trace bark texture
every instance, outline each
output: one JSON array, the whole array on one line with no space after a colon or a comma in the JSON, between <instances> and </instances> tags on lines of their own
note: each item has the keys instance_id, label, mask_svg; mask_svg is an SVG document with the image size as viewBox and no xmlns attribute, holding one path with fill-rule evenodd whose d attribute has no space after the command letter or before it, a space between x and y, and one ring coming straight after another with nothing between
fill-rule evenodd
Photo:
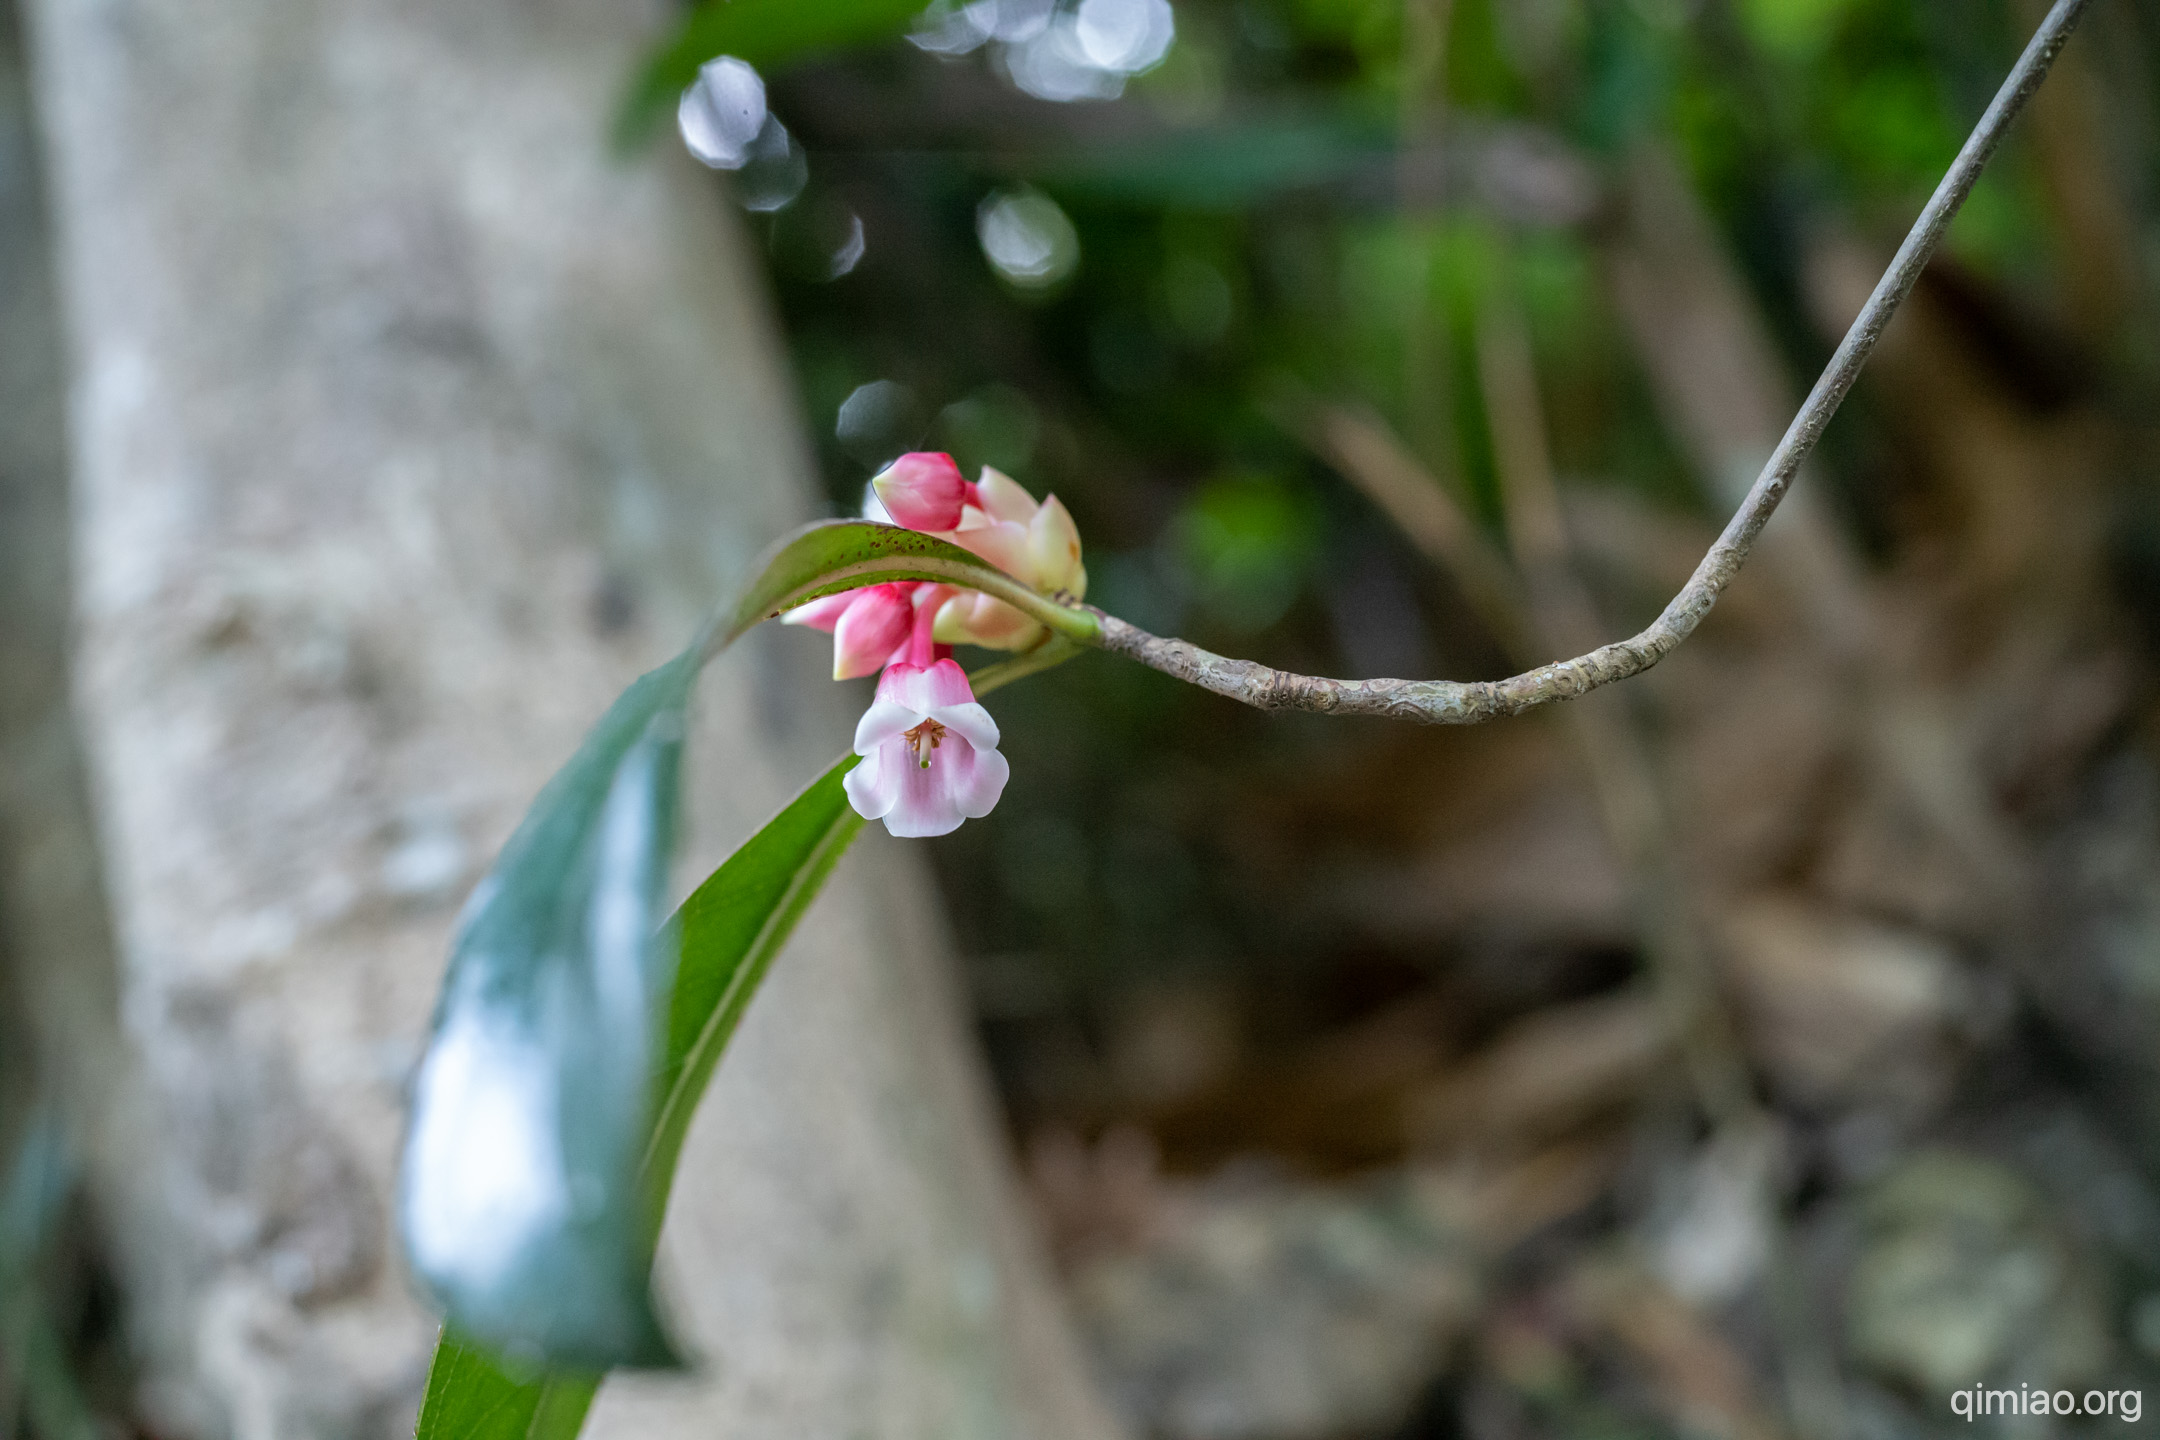
<instances>
[{"instance_id":1,"label":"bark texture","mask_svg":"<svg viewBox=\"0 0 2160 1440\"><path fill-rule=\"evenodd\" d=\"M621 685L690 636L697 616L770 538L809 514L811 485L780 357L738 229L707 182L677 157L622 165L601 148L608 102L656 14L628 0L31 0L73 358L70 412L76 543L77 693L119 938L119 988L144 1138L102 1154L96 1182L124 1226L122 1263L146 1364L144 1407L161 1434L253 1439L407 1434L435 1328L408 1292L386 1224L390 1168L455 904L541 784ZM850 861L752 1012L685 1152L662 1264L688 1339L709 1361L695 1378L611 1383L591 1426L600 1435L1098 1436L1108 1434L1012 1198L984 1089L970 1059L920 858L874 841ZM766 636L722 661L704 691L696 859L711 860L845 745L848 710L804 636Z\"/></svg>"}]
</instances>

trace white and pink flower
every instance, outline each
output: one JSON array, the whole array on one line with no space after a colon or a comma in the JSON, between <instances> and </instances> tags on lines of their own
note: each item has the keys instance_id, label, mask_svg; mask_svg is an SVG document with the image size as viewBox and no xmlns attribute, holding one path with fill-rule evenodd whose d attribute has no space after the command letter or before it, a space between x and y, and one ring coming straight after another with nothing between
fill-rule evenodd
<instances>
[{"instance_id":1,"label":"white and pink flower","mask_svg":"<svg viewBox=\"0 0 2160 1440\"><path fill-rule=\"evenodd\" d=\"M788 613L783 620L834 634L834 676L841 680L884 670L874 703L858 727L854 749L864 760L844 779L850 802L867 819L882 819L894 836L939 836L989 812L1001 794L1010 769L997 750L998 728L973 695L965 674L948 656L954 643L1025 652L1044 641L1044 627L1010 605L974 590L925 582L889 582L815 600ZM948 454L915 452L901 457L872 479L865 517L937 535L986 560L1040 593L1078 601L1088 587L1078 531L1054 495L1039 502L1013 480L987 466L976 483L966 481Z\"/></svg>"},{"instance_id":2,"label":"white and pink flower","mask_svg":"<svg viewBox=\"0 0 2160 1440\"><path fill-rule=\"evenodd\" d=\"M850 803L864 818L881 820L895 837L927 837L951 833L966 819L988 815L998 801L1009 776L1009 764L998 751L999 729L985 708L975 700L964 671L949 658L925 666L901 661L886 667L874 703L858 724L853 749L864 759L843 778Z\"/></svg>"}]
</instances>

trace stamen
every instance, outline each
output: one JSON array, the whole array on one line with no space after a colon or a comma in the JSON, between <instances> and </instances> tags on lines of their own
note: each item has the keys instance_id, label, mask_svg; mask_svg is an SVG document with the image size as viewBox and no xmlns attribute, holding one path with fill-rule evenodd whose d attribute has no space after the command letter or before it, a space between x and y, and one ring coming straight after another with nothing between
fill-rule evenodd
<instances>
[{"instance_id":1,"label":"stamen","mask_svg":"<svg viewBox=\"0 0 2160 1440\"><path fill-rule=\"evenodd\" d=\"M942 723L928 719L903 733L903 739L916 754L920 768L927 769L931 766L932 753L941 743L946 731Z\"/></svg>"}]
</instances>

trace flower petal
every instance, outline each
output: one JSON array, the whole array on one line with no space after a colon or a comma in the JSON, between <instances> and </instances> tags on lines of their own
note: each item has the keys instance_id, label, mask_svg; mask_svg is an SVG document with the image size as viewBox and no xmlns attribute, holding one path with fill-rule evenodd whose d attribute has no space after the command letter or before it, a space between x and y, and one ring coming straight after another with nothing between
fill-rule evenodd
<instances>
[{"instance_id":1,"label":"flower petal","mask_svg":"<svg viewBox=\"0 0 2160 1440\"><path fill-rule=\"evenodd\" d=\"M977 592L963 592L946 602L936 617L934 639L945 644L968 643L992 649L1020 650L1031 647L1041 636L1041 626L1003 602Z\"/></svg>"},{"instance_id":2,"label":"flower petal","mask_svg":"<svg viewBox=\"0 0 2160 1440\"><path fill-rule=\"evenodd\" d=\"M988 711L979 703L968 703L938 706L928 716L964 739L976 750L994 750L1000 739L998 727Z\"/></svg>"},{"instance_id":3,"label":"flower petal","mask_svg":"<svg viewBox=\"0 0 2160 1440\"><path fill-rule=\"evenodd\" d=\"M889 765L901 769L895 802L882 816L889 833L900 838L920 838L946 834L958 828L965 817L956 801L952 783L957 773L954 762L958 753L964 752L964 742L950 741L933 754L932 764L926 769L901 745L891 747Z\"/></svg>"},{"instance_id":4,"label":"flower petal","mask_svg":"<svg viewBox=\"0 0 2160 1440\"><path fill-rule=\"evenodd\" d=\"M913 711L919 721L939 706L969 704L974 698L964 671L951 659L941 659L926 668L903 664L888 667L878 687L878 700L895 702Z\"/></svg>"},{"instance_id":5,"label":"flower petal","mask_svg":"<svg viewBox=\"0 0 2160 1440\"><path fill-rule=\"evenodd\" d=\"M1009 605L986 596L976 610L972 630L974 643L987 648L1011 650L1029 649L1042 637L1043 629L1039 624Z\"/></svg>"},{"instance_id":6,"label":"flower petal","mask_svg":"<svg viewBox=\"0 0 2160 1440\"><path fill-rule=\"evenodd\" d=\"M913 452L900 457L871 480L876 495L896 521L907 528L923 531L948 531L958 524L969 487L949 455L935 452Z\"/></svg>"},{"instance_id":7,"label":"flower petal","mask_svg":"<svg viewBox=\"0 0 2160 1440\"><path fill-rule=\"evenodd\" d=\"M1016 522L1000 521L974 528L955 531L948 536L955 543L1026 583L1032 583L1028 551L1028 529Z\"/></svg>"},{"instance_id":8,"label":"flower petal","mask_svg":"<svg viewBox=\"0 0 2160 1440\"><path fill-rule=\"evenodd\" d=\"M808 626L828 633L834 630L839 620L855 603L862 591L845 592L813 600L786 612L780 618L783 624Z\"/></svg>"},{"instance_id":9,"label":"flower petal","mask_svg":"<svg viewBox=\"0 0 2160 1440\"><path fill-rule=\"evenodd\" d=\"M1026 524L1034 518L1037 506L1032 496L1022 487L998 470L986 465L977 484L978 503L991 519Z\"/></svg>"},{"instance_id":10,"label":"flower petal","mask_svg":"<svg viewBox=\"0 0 2160 1440\"><path fill-rule=\"evenodd\" d=\"M1070 590L1074 579L1081 569L1081 542L1075 525L1065 508L1053 494L1045 499L1028 526L1028 551L1033 583L1047 591Z\"/></svg>"},{"instance_id":11,"label":"flower petal","mask_svg":"<svg viewBox=\"0 0 2160 1440\"><path fill-rule=\"evenodd\" d=\"M891 585L876 585L863 590L858 601L841 616L834 630L835 644L834 679L841 680L876 673L897 645L907 639L914 613L909 597Z\"/></svg>"},{"instance_id":12,"label":"flower petal","mask_svg":"<svg viewBox=\"0 0 2160 1440\"><path fill-rule=\"evenodd\" d=\"M900 798L901 786L910 758L905 744L895 740L868 752L862 762L847 772L843 779L843 785L851 805L865 819L882 819L890 813Z\"/></svg>"},{"instance_id":13,"label":"flower petal","mask_svg":"<svg viewBox=\"0 0 2160 1440\"><path fill-rule=\"evenodd\" d=\"M971 749L949 744L947 748L956 748L960 752L953 756L947 776L947 788L951 801L962 817L979 818L990 813L998 801L1009 778L1009 762L995 749Z\"/></svg>"},{"instance_id":14,"label":"flower petal","mask_svg":"<svg viewBox=\"0 0 2160 1440\"><path fill-rule=\"evenodd\" d=\"M855 753L868 757L877 748L920 723L926 717L923 712L882 696L874 702L858 722L853 745Z\"/></svg>"}]
</instances>

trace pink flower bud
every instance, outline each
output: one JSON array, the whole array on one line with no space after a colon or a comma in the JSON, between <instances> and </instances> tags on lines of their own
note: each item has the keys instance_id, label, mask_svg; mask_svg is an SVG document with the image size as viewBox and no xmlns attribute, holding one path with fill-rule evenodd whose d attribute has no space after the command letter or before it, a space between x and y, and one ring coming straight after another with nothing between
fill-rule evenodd
<instances>
[{"instance_id":1,"label":"pink flower bud","mask_svg":"<svg viewBox=\"0 0 2160 1440\"><path fill-rule=\"evenodd\" d=\"M871 481L875 494L898 525L920 531L948 531L961 524L962 507L970 501L970 487L949 455L935 452L914 452L901 456Z\"/></svg>"},{"instance_id":2,"label":"pink flower bud","mask_svg":"<svg viewBox=\"0 0 2160 1440\"><path fill-rule=\"evenodd\" d=\"M780 617L783 624L805 626L829 633L834 631L840 619L855 603L858 591L847 591L813 600L788 611Z\"/></svg>"},{"instance_id":3,"label":"pink flower bud","mask_svg":"<svg viewBox=\"0 0 2160 1440\"><path fill-rule=\"evenodd\" d=\"M880 584L851 593L854 603L839 617L834 630L834 679L843 680L876 672L909 636L915 613L908 592L914 587L897 584Z\"/></svg>"}]
</instances>

